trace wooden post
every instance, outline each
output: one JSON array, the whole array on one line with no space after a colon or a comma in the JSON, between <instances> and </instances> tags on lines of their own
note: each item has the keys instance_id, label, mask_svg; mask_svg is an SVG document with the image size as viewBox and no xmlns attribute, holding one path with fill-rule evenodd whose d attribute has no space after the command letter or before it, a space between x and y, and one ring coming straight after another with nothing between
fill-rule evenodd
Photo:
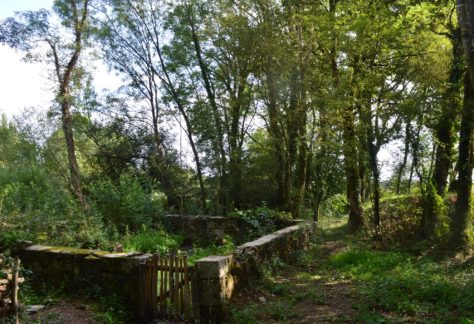
<instances>
[{"instance_id":1,"label":"wooden post","mask_svg":"<svg viewBox=\"0 0 474 324\"><path fill-rule=\"evenodd\" d=\"M173 315L174 313L174 258L172 254L170 254L169 261L169 282L170 300L170 304Z\"/></svg>"},{"instance_id":2,"label":"wooden post","mask_svg":"<svg viewBox=\"0 0 474 324\"><path fill-rule=\"evenodd\" d=\"M175 317L176 315L176 318L179 313L179 302L178 304L179 298L179 263L177 255L174 256L175 269L175 273L174 292L174 301Z\"/></svg>"},{"instance_id":3,"label":"wooden post","mask_svg":"<svg viewBox=\"0 0 474 324\"><path fill-rule=\"evenodd\" d=\"M187 256L186 254L183 258L183 262L184 282L184 298L185 302L184 305L184 309L185 321L188 322L190 321L190 294L189 289L190 281L187 262Z\"/></svg>"},{"instance_id":4,"label":"wooden post","mask_svg":"<svg viewBox=\"0 0 474 324\"><path fill-rule=\"evenodd\" d=\"M153 256L151 273L152 277L152 283L151 298L150 302L152 303L152 312L154 318L158 313L158 302L157 298L158 290L158 265L160 258L159 254L154 254Z\"/></svg>"},{"instance_id":5,"label":"wooden post","mask_svg":"<svg viewBox=\"0 0 474 324\"><path fill-rule=\"evenodd\" d=\"M164 301L163 300L164 304L165 319L169 318L168 317L168 310L166 302L167 296L169 290L171 295L171 290L169 285L170 275L169 267L170 263L171 262L169 257L165 259L165 267L166 271L165 269L164 291L164 297L163 295Z\"/></svg>"},{"instance_id":6,"label":"wooden post","mask_svg":"<svg viewBox=\"0 0 474 324\"><path fill-rule=\"evenodd\" d=\"M137 317L138 322L144 323L146 321L147 317L147 313L146 292L147 288L146 273L146 261L143 263L139 264L138 269L138 281L139 285L138 290L138 297L139 299Z\"/></svg>"},{"instance_id":7,"label":"wooden post","mask_svg":"<svg viewBox=\"0 0 474 324\"><path fill-rule=\"evenodd\" d=\"M199 278L197 268L195 264L190 270L193 269L190 273L191 281L191 294L192 300L191 304L192 308L192 312L194 320L199 323L201 318L200 310L199 289Z\"/></svg>"},{"instance_id":8,"label":"wooden post","mask_svg":"<svg viewBox=\"0 0 474 324\"><path fill-rule=\"evenodd\" d=\"M19 324L19 303L18 299L19 281L20 260L21 259L17 258L15 260L15 266L13 280L14 288L13 292L12 301L14 309L16 321L16 324Z\"/></svg>"},{"instance_id":9,"label":"wooden post","mask_svg":"<svg viewBox=\"0 0 474 324\"><path fill-rule=\"evenodd\" d=\"M180 257L180 283L179 287L180 291L180 313L183 314L184 314L184 286L186 285L184 273L184 258L182 257Z\"/></svg>"}]
</instances>

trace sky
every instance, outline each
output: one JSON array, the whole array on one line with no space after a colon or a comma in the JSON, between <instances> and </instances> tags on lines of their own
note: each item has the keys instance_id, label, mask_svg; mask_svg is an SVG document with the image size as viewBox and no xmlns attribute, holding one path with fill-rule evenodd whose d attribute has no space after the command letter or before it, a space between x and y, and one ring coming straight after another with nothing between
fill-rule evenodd
<instances>
[{"instance_id":1,"label":"sky","mask_svg":"<svg viewBox=\"0 0 474 324\"><path fill-rule=\"evenodd\" d=\"M0 114L4 113L10 118L15 115L20 114L24 108L34 107L38 109L46 110L50 105L54 97L54 88L48 78L48 69L46 65L41 63L27 63L22 61L23 53L14 50L5 45L0 45ZM37 10L42 8L51 9L53 4L53 0L0 0L0 20L13 16L16 11ZM103 63L97 62L94 74L94 85L99 93L105 88L115 88L119 86L120 80L112 74L108 73L107 69Z\"/></svg>"},{"instance_id":2,"label":"sky","mask_svg":"<svg viewBox=\"0 0 474 324\"><path fill-rule=\"evenodd\" d=\"M0 92L1 96L0 107L0 113L6 113L8 117L19 113L23 108L27 107L36 106L47 107L52 99L51 92L47 91L46 83L47 75L45 67L39 64L29 64L21 61L22 54L6 46L0 45ZM54 0L0 0L0 20L13 16L15 11L33 10L37 10L41 8L51 8Z\"/></svg>"}]
</instances>

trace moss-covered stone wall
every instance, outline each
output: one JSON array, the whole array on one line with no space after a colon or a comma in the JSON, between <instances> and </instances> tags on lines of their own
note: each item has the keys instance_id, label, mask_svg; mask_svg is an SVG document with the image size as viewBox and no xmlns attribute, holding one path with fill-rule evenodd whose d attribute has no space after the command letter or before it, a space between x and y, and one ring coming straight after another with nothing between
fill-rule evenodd
<instances>
[{"instance_id":1,"label":"moss-covered stone wall","mask_svg":"<svg viewBox=\"0 0 474 324\"><path fill-rule=\"evenodd\" d=\"M151 259L151 255L140 254L114 253L64 247L57 247L33 245L17 249L16 253L20 258L24 267L30 274L25 278L33 288L42 289L60 289L67 293L97 297L102 296L114 296L119 299L128 310L134 315L137 322L145 322L151 315L146 313L144 302L144 286L146 271L141 271Z\"/></svg>"},{"instance_id":2,"label":"moss-covered stone wall","mask_svg":"<svg viewBox=\"0 0 474 324\"><path fill-rule=\"evenodd\" d=\"M276 257L286 260L295 252L305 248L309 245L310 237L314 231L315 224L311 222L300 222L295 225L287 227L262 237L254 241L246 243L238 247L231 256L213 256L198 260L196 264L197 276L194 286L199 293L195 300L199 303L199 311L196 315L203 322L219 323L223 321L225 312L225 305L230 300L237 290L246 285L250 278L254 278L259 275L262 263Z\"/></svg>"},{"instance_id":3,"label":"moss-covered stone wall","mask_svg":"<svg viewBox=\"0 0 474 324\"><path fill-rule=\"evenodd\" d=\"M243 219L235 217L209 216L170 215L166 215L163 220L164 225L170 232L182 234L186 244L221 244L226 235L230 236L236 243L244 243L246 238L251 237L252 225ZM276 228L282 228L295 225L298 221L290 220L275 220Z\"/></svg>"}]
</instances>

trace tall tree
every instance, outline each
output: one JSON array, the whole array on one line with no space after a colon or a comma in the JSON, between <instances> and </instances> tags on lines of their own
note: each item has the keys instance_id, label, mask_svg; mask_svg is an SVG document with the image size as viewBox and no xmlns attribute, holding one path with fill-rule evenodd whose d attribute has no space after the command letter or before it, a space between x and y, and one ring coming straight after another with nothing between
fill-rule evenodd
<instances>
[{"instance_id":1,"label":"tall tree","mask_svg":"<svg viewBox=\"0 0 474 324\"><path fill-rule=\"evenodd\" d=\"M177 113L171 112L174 116L182 115L184 122L184 129L190 145L195 163L200 191L201 210L207 210L206 195L201 159L199 155L195 139L195 129L188 112L187 90L180 79L186 76L173 74L174 68L166 55L165 29L166 17L169 13L169 7L160 1L143 1L135 2L106 0L102 12L102 16L98 22L100 27L99 38L103 45L103 52L107 61L111 66L125 75L130 82L129 89L134 89L129 94L136 99L145 99L149 108L146 114L151 121L156 153L153 165L157 170L158 176L168 197L168 203L176 209L179 205L179 199L175 186L171 180L166 160L164 143L160 123L165 115L164 109L166 102L165 98L169 98L169 102L174 104L177 109Z\"/></svg>"},{"instance_id":2,"label":"tall tree","mask_svg":"<svg viewBox=\"0 0 474 324\"><path fill-rule=\"evenodd\" d=\"M468 69L464 81L464 103L461 117L461 121L458 162L458 182L456 187L457 195L455 210L451 223L452 235L452 242L456 247L461 248L467 245L468 241L468 237L466 232L470 209L472 180L472 164L471 157L474 116L474 5L471 1L461 0L457 0L457 11L462 41L464 49L464 54L467 64Z\"/></svg>"},{"instance_id":3,"label":"tall tree","mask_svg":"<svg viewBox=\"0 0 474 324\"><path fill-rule=\"evenodd\" d=\"M57 86L56 101L60 108L62 126L69 162L69 181L73 194L85 209L87 205L82 189L79 168L77 160L72 121L73 117L72 110L74 103L74 88L81 76L80 58L88 34L89 20L89 0L56 0L53 9L60 19L63 29L51 22L49 11L41 10L37 12L25 12L18 14L17 18L9 18L2 22L0 41L17 48L30 52L27 58L45 60L52 64L54 69L55 81ZM31 51L41 50L40 42L48 47L45 57L31 55Z\"/></svg>"}]
</instances>

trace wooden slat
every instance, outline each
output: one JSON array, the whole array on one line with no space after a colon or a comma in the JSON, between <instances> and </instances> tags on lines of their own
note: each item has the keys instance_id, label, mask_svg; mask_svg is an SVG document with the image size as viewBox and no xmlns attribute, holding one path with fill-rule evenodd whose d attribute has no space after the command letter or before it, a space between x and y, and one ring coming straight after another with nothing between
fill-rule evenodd
<instances>
[{"instance_id":1,"label":"wooden slat","mask_svg":"<svg viewBox=\"0 0 474 324\"><path fill-rule=\"evenodd\" d=\"M152 274L151 272L152 278L152 290L151 301L153 316L156 317L158 313L158 305L156 301L157 300L158 290L158 265L160 257L158 254L154 254L153 258L152 267Z\"/></svg>"},{"instance_id":2,"label":"wooden slat","mask_svg":"<svg viewBox=\"0 0 474 324\"><path fill-rule=\"evenodd\" d=\"M180 314L183 315L184 315L185 311L184 310L184 287L186 284L184 276L184 271L183 271L181 272L180 273L180 283L181 281L182 285L180 285ZM180 267L184 269L184 261L183 257L180 257L180 263L179 261Z\"/></svg>"},{"instance_id":3,"label":"wooden slat","mask_svg":"<svg viewBox=\"0 0 474 324\"><path fill-rule=\"evenodd\" d=\"M174 253L166 257L158 257L154 263L151 272L155 274L155 283L151 283L152 287L156 287L156 293L151 293L152 298L154 298L157 309L157 313L161 319L167 319L173 321L182 321L191 322L192 318L192 309L191 300L192 296L191 289L191 276L193 268L188 267L187 260L187 256L178 256Z\"/></svg>"},{"instance_id":4,"label":"wooden slat","mask_svg":"<svg viewBox=\"0 0 474 324\"><path fill-rule=\"evenodd\" d=\"M186 254L183 258L184 276L184 315L186 322L190 322L190 299L191 301L189 288L190 286L190 281L187 264L187 258Z\"/></svg>"},{"instance_id":5,"label":"wooden slat","mask_svg":"<svg viewBox=\"0 0 474 324\"><path fill-rule=\"evenodd\" d=\"M178 290L179 286L179 274L178 270L179 266L178 263L178 259L176 255L173 256L174 260L174 264L175 268L174 273L174 277L175 279L173 289L173 302L174 314L176 317L179 313L179 306L178 302L179 294Z\"/></svg>"},{"instance_id":6,"label":"wooden slat","mask_svg":"<svg viewBox=\"0 0 474 324\"><path fill-rule=\"evenodd\" d=\"M168 291L169 283L170 272L168 271L166 271L165 274L165 282L164 280L165 288L165 293ZM164 318L166 319L169 317L167 316L168 314L166 302L166 298L164 294L165 303L164 314ZM170 258L166 258L165 265L168 266L169 266L170 262Z\"/></svg>"},{"instance_id":7,"label":"wooden slat","mask_svg":"<svg viewBox=\"0 0 474 324\"><path fill-rule=\"evenodd\" d=\"M160 276L159 280L160 284L160 297L159 301L160 307L160 314L163 315L164 313L164 295L165 289L164 272L162 268L160 271ZM166 259L167 258L160 258L159 263L160 267L162 264L163 266Z\"/></svg>"},{"instance_id":8,"label":"wooden slat","mask_svg":"<svg viewBox=\"0 0 474 324\"><path fill-rule=\"evenodd\" d=\"M170 255L169 262L170 271L169 272L170 279L169 283L170 297L170 304L172 312L173 315L174 313L174 266L174 259L173 255Z\"/></svg>"}]
</instances>

